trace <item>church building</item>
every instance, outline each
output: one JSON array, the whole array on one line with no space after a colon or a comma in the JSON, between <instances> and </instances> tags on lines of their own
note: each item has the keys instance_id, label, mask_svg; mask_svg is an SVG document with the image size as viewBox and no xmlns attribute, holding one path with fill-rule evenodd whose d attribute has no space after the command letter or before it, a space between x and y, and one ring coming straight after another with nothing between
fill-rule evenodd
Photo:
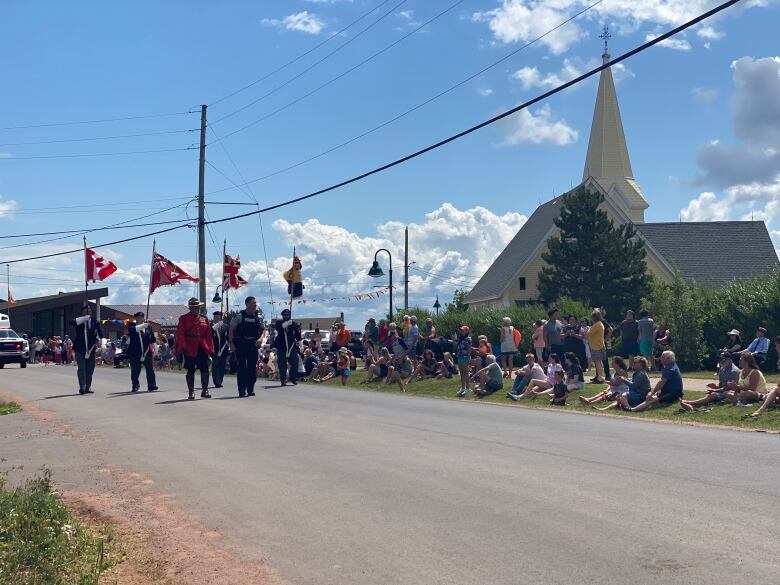
<instances>
[{"instance_id":1,"label":"church building","mask_svg":"<svg viewBox=\"0 0 780 585\"><path fill-rule=\"evenodd\" d=\"M722 285L731 281L769 273L780 268L776 252L764 221L736 221L645 223L645 210L650 207L632 171L611 68L601 71L582 183L577 188L584 186L603 195L604 201L601 207L617 226L632 221L645 244L648 272L669 282L677 269L688 279L709 285ZM553 300L541 299L538 290L538 275L545 263L541 256L547 249L547 240L558 232L554 222L560 212L563 202L564 194L538 207L469 293L466 300L470 309L485 307L501 307ZM603 56L604 64L611 59L606 47Z\"/></svg>"}]
</instances>

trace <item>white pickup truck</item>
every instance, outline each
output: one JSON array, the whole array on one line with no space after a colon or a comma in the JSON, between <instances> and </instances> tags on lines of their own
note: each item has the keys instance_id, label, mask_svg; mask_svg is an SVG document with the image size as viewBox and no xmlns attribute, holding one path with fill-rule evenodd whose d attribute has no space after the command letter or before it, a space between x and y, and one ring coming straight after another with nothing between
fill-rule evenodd
<instances>
[{"instance_id":1,"label":"white pickup truck","mask_svg":"<svg viewBox=\"0 0 780 585\"><path fill-rule=\"evenodd\" d=\"M18 363L21 368L26 368L28 355L27 341L20 336L12 329L8 328L0 329L0 369L4 367L6 363Z\"/></svg>"}]
</instances>

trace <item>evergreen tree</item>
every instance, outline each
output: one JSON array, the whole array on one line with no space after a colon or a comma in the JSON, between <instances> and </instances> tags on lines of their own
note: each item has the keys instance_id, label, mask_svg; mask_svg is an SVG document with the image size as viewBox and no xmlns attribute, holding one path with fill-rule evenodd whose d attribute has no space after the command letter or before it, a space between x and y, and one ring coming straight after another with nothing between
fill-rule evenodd
<instances>
[{"instance_id":1,"label":"evergreen tree","mask_svg":"<svg viewBox=\"0 0 780 585\"><path fill-rule=\"evenodd\" d=\"M453 296L453 301L450 303L445 303L445 311L461 311L465 312L467 310L468 306L465 301L468 294L468 291L464 289L455 289Z\"/></svg>"},{"instance_id":2,"label":"evergreen tree","mask_svg":"<svg viewBox=\"0 0 780 585\"><path fill-rule=\"evenodd\" d=\"M600 193L581 187L564 197L560 216L554 220L560 234L547 239L548 251L541 256L547 265L539 272L539 290L542 297L550 303L562 297L568 297L593 307L604 307L611 318L615 319L628 308L637 309L643 296L649 294L650 280L645 261L646 254L643 240L636 236L636 228L630 223L616 227L607 214L598 207L605 199Z\"/></svg>"}]
</instances>

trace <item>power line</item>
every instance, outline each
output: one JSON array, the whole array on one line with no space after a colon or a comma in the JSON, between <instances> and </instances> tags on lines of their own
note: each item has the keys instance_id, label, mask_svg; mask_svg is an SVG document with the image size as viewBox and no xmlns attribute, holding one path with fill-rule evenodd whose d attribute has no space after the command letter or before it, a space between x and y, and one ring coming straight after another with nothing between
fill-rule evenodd
<instances>
[{"instance_id":1,"label":"power line","mask_svg":"<svg viewBox=\"0 0 780 585\"><path fill-rule=\"evenodd\" d=\"M579 76L500 114L419 150L351 178L307 194L255 211L214 220L214 224L242 218L274 210L333 191L393 168L473 133L485 127L489 126L573 86L619 63L628 59L701 22L737 3L742 0L729 0L675 28Z\"/></svg>"},{"instance_id":2,"label":"power line","mask_svg":"<svg viewBox=\"0 0 780 585\"><path fill-rule=\"evenodd\" d=\"M25 125L0 127L1 131L38 128L67 126L72 125L80 125L106 123L121 121L147 119L169 117L192 114L194 111L187 111L183 112L179 112L155 114L132 116L119 117L99 119L76 121L61 122Z\"/></svg>"},{"instance_id":3,"label":"power line","mask_svg":"<svg viewBox=\"0 0 780 585\"><path fill-rule=\"evenodd\" d=\"M385 121L349 139L307 158L252 180L244 184L260 182L279 175L314 161L366 137L385 127L390 125L459 88L482 75L486 72L503 63L520 52L538 42L603 2L605 0L598 0L578 12L536 38L513 50L494 62L425 100ZM210 194L221 192L230 188L219 191L211 191Z\"/></svg>"},{"instance_id":4,"label":"power line","mask_svg":"<svg viewBox=\"0 0 780 585\"><path fill-rule=\"evenodd\" d=\"M27 156L19 157L15 156L0 158L0 161L11 161L26 160L49 159L72 158L106 157L113 156L135 155L159 153L189 151L199 149L195 146L188 146L190 147L178 148L157 149L100 153L79 153L73 154L45 155Z\"/></svg>"},{"instance_id":5,"label":"power line","mask_svg":"<svg viewBox=\"0 0 780 585\"><path fill-rule=\"evenodd\" d=\"M411 264L415 264L414 262L410 263L410 268L414 269L431 274L436 275L440 274L449 275L457 277L466 277L478 279L482 277L481 276L470 274L449 272L441 270L436 269L428 270L422 269L419 265L411 266Z\"/></svg>"},{"instance_id":6,"label":"power line","mask_svg":"<svg viewBox=\"0 0 780 585\"><path fill-rule=\"evenodd\" d=\"M318 66L328 59L360 38L365 33L378 24L409 0L401 0L389 10L345 42L294 76L270 90L258 98L232 111L213 121L215 125L227 119L264 100L290 84Z\"/></svg>"},{"instance_id":7,"label":"power line","mask_svg":"<svg viewBox=\"0 0 780 585\"><path fill-rule=\"evenodd\" d=\"M84 204L77 204L62 206L53 206L47 205L45 209L65 209L63 210L85 208L90 209L98 207L109 207L116 208L118 204L116 203L86 203ZM193 196L177 196L179 197L174 197L147 199L143 200L137 199L133 199L132 204L142 203L150 203L166 201L183 200L185 199L192 200ZM11 213L28 212L33 212L37 213L41 210L37 208L14 208Z\"/></svg>"},{"instance_id":8,"label":"power line","mask_svg":"<svg viewBox=\"0 0 780 585\"><path fill-rule=\"evenodd\" d=\"M608 68L628 59L705 20L740 2L740 0L729 0L661 35L593 69L538 96L485 121L408 155L349 179L314 192L254 211L209 221L208 224L213 224L231 221L277 209L338 189L394 167L432 151L503 119L583 81ZM194 227L190 224L186 224L97 245L96 247L104 247L146 238L180 229L184 227ZM82 252L83 248L5 261L3 263L10 264Z\"/></svg>"},{"instance_id":9,"label":"power line","mask_svg":"<svg viewBox=\"0 0 780 585\"><path fill-rule=\"evenodd\" d=\"M335 33L328 36L321 42L270 72L250 83L212 102L208 107L212 107L246 90L280 72L291 65L320 48L332 40L338 38L353 26L386 4L389 0L384 0L377 5L354 20L346 26Z\"/></svg>"},{"instance_id":10,"label":"power line","mask_svg":"<svg viewBox=\"0 0 780 585\"><path fill-rule=\"evenodd\" d=\"M458 0L436 15L401 37L340 74L332 78L319 86L296 99L245 125L223 136L223 140L247 129L280 113L323 89L351 73L402 42L438 19L456 8L467 0ZM225 116L217 121L223 120Z\"/></svg>"},{"instance_id":11,"label":"power line","mask_svg":"<svg viewBox=\"0 0 780 585\"><path fill-rule=\"evenodd\" d=\"M125 225L114 225L89 229L90 232L107 230L110 229L125 229L150 226L172 224L191 220L168 220L170 221L153 222ZM26 237L34 237L46 235L75 234L81 235L81 234L86 232L83 229L79 230L70 230L24 234L4 235L0 236L0 239L8 239ZM27 243L23 245L32 245Z\"/></svg>"},{"instance_id":12,"label":"power line","mask_svg":"<svg viewBox=\"0 0 780 585\"><path fill-rule=\"evenodd\" d=\"M90 137L75 138L69 139L41 140L20 142L4 143L0 144L1 147L16 146L22 146L48 144L68 143L73 142L85 142L122 139L163 135L169 135L193 132L198 129L185 129L183 130L174 130L129 134L108 136Z\"/></svg>"}]
</instances>

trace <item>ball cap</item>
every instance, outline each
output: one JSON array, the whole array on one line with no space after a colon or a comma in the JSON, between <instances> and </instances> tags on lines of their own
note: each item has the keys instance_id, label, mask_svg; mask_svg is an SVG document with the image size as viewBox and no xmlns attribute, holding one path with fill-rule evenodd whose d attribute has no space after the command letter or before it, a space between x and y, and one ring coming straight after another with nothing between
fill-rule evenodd
<instances>
[{"instance_id":1,"label":"ball cap","mask_svg":"<svg viewBox=\"0 0 780 585\"><path fill-rule=\"evenodd\" d=\"M462 325L459 330L461 331L459 332L465 335L468 335L470 331L470 329L468 325Z\"/></svg>"}]
</instances>

